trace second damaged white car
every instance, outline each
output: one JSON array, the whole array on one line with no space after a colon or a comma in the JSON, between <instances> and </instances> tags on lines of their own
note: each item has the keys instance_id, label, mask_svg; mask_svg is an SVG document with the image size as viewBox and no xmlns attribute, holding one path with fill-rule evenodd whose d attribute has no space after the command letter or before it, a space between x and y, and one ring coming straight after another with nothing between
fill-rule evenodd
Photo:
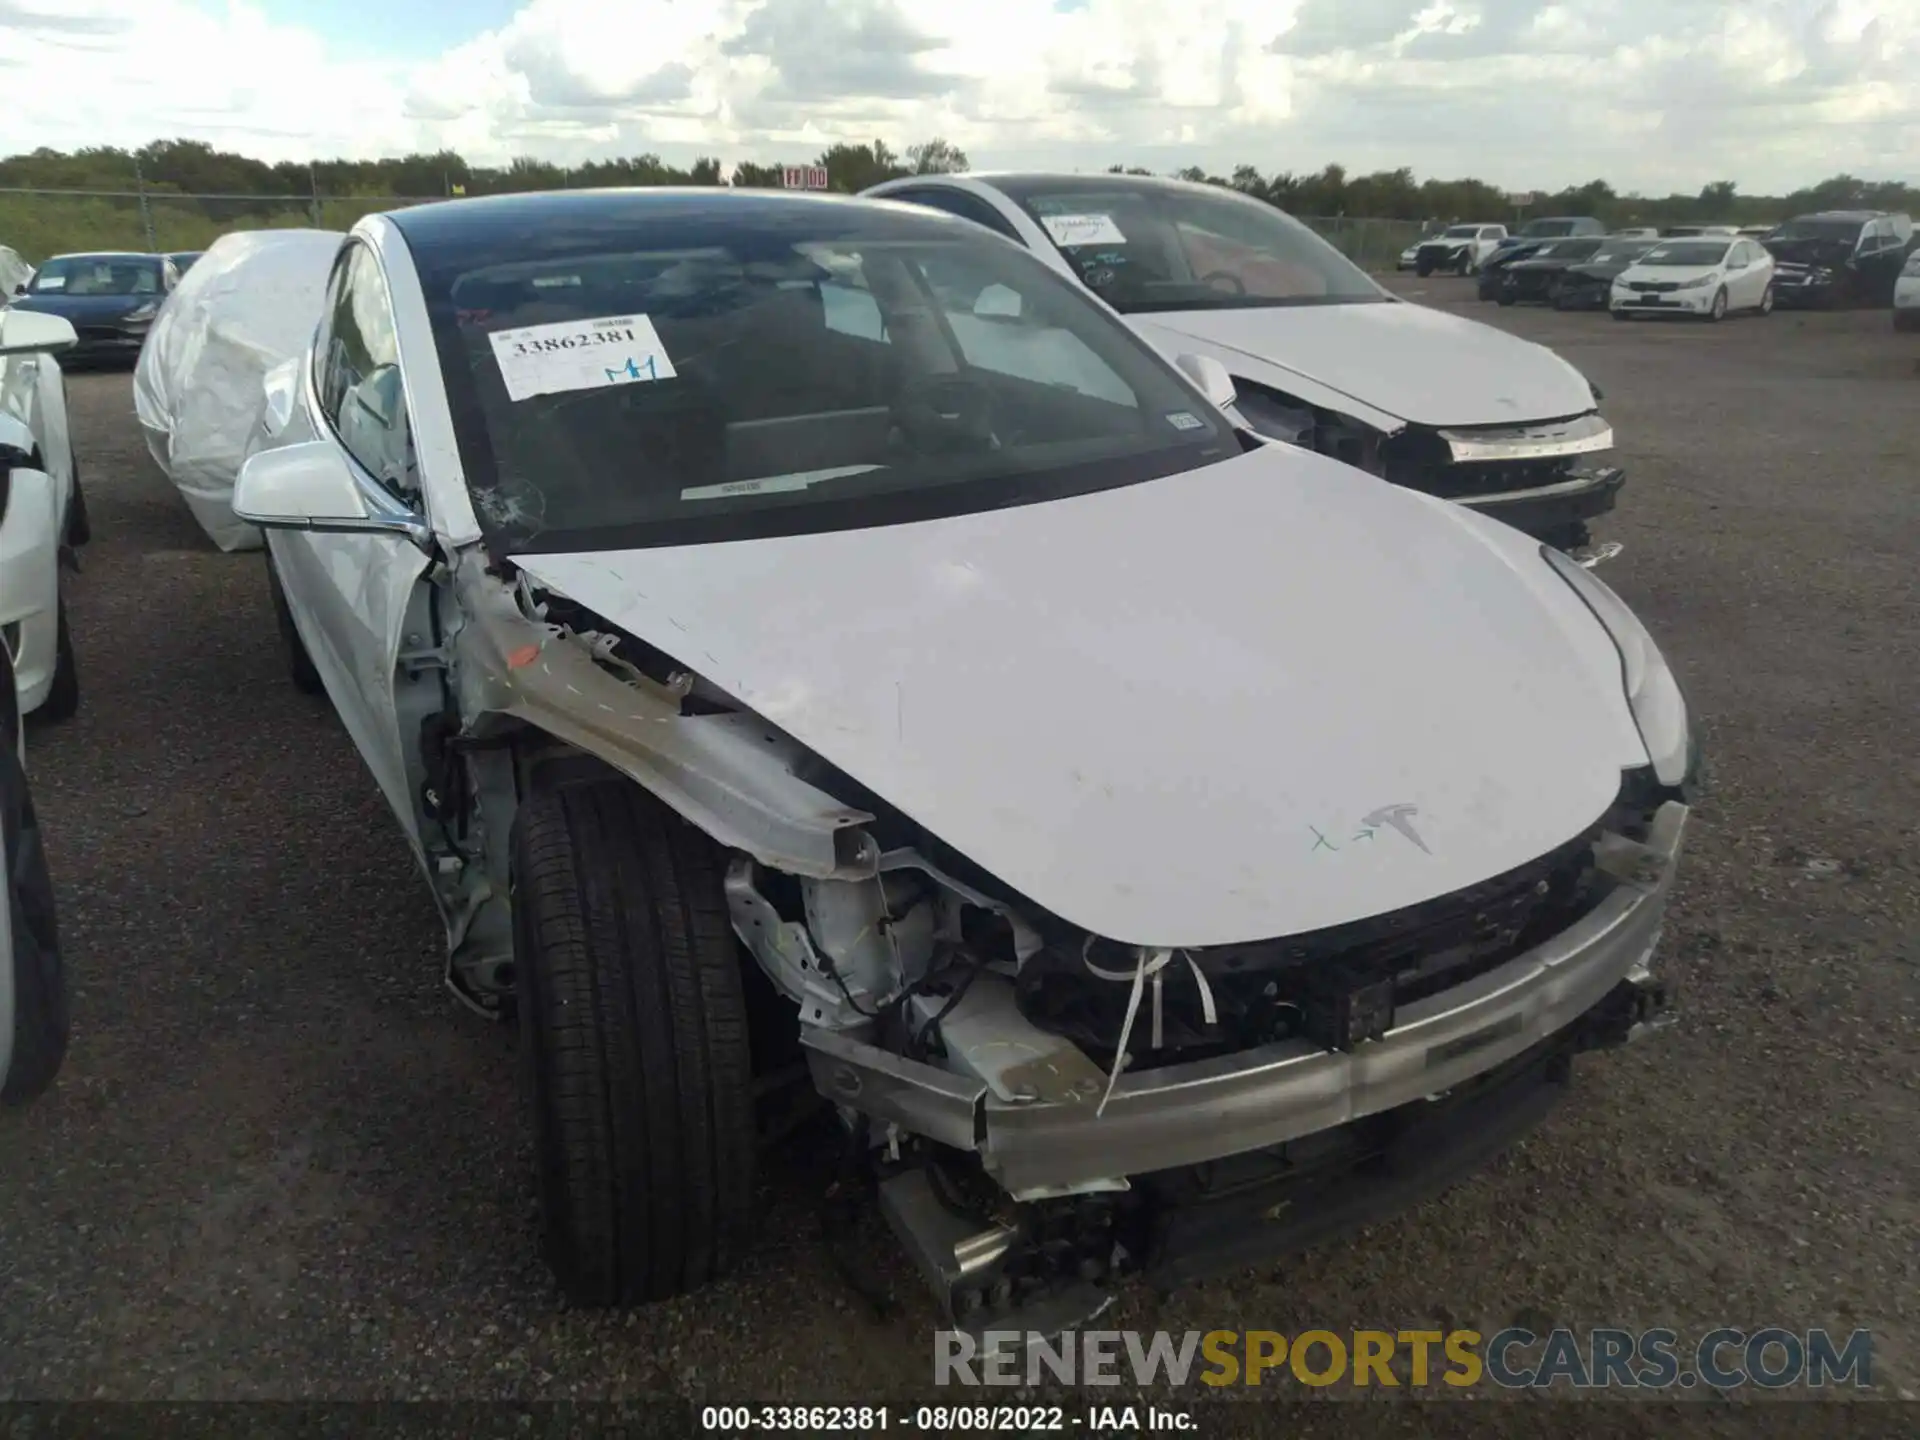
<instances>
[{"instance_id":1,"label":"second damaged white car","mask_svg":"<svg viewBox=\"0 0 1920 1440\"><path fill-rule=\"evenodd\" d=\"M866 195L945 211L991 229L1087 287L1168 358L1190 353L1212 357L1232 376L1239 415L1262 436L1324 453L1394 482L1477 509L1565 550L1586 551L1591 521L1612 511L1625 480L1597 390L1581 372L1554 351L1496 328L1393 295L1318 234L1270 204L1216 185L1142 176L975 173L908 177L874 186ZM1459 265L1474 269L1504 243L1492 234L1461 242ZM1423 245L1445 249L1455 241L1438 236ZM1466 231L1506 233L1499 226L1465 226Z\"/></svg>"},{"instance_id":2,"label":"second damaged white car","mask_svg":"<svg viewBox=\"0 0 1920 1440\"><path fill-rule=\"evenodd\" d=\"M361 221L343 248L290 420L240 474L235 511L265 529L296 671L326 688L410 838L448 927L450 985L486 1014L515 1013L528 1060L547 1253L567 1294L590 1305L664 1298L722 1274L744 1246L764 1077L801 1056L890 1220L958 1321L1071 1324L1137 1270L1175 1279L1296 1246L1462 1172L1523 1131L1563 1088L1574 1053L1628 1038L1665 1014L1651 963L1686 821L1694 751L1682 695L1654 643L1613 592L1570 559L1494 521L1292 447L1263 444L1206 401L1210 363L1171 365L1066 277L974 227L911 208L768 192L548 192L423 206Z\"/></svg>"}]
</instances>

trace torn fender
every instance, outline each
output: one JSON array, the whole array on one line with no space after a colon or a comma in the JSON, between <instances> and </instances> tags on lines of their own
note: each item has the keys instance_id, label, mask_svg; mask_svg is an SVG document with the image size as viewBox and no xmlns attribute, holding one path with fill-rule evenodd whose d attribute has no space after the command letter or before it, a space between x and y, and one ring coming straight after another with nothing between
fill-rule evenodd
<instances>
[{"instance_id":1,"label":"torn fender","mask_svg":"<svg viewBox=\"0 0 1920 1440\"><path fill-rule=\"evenodd\" d=\"M598 663L585 639L525 617L502 582L485 574L472 551L455 573L455 591L467 624L456 640L462 712L470 725L488 715L513 717L593 756L632 778L725 848L742 851L769 868L803 876L848 880L869 878L878 873L879 849L858 827L874 819L797 777L792 768L804 752L797 743L750 713L683 715L677 695L645 678L622 679Z\"/></svg>"}]
</instances>

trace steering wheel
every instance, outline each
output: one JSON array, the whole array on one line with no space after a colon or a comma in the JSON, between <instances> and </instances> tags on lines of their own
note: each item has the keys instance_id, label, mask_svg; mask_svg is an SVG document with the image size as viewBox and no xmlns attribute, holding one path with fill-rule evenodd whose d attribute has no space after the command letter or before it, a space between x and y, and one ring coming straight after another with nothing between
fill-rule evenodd
<instances>
[{"instance_id":1,"label":"steering wheel","mask_svg":"<svg viewBox=\"0 0 1920 1440\"><path fill-rule=\"evenodd\" d=\"M1200 277L1201 284L1236 295L1243 296L1247 293L1245 284L1239 277L1224 271L1214 271Z\"/></svg>"},{"instance_id":2,"label":"steering wheel","mask_svg":"<svg viewBox=\"0 0 1920 1440\"><path fill-rule=\"evenodd\" d=\"M991 449L997 444L993 426L993 398L991 390L980 381L958 374L917 379L902 390L895 404L895 418L912 443L923 452L952 454Z\"/></svg>"}]
</instances>

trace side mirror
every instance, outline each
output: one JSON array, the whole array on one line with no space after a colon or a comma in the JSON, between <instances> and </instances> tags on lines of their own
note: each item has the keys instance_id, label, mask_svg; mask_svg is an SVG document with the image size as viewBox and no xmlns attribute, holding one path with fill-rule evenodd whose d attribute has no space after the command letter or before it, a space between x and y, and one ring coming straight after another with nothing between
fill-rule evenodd
<instances>
[{"instance_id":1,"label":"side mirror","mask_svg":"<svg viewBox=\"0 0 1920 1440\"><path fill-rule=\"evenodd\" d=\"M369 504L371 498L354 476L350 461L331 440L316 440L260 452L244 461L235 483L231 505L237 519L267 529L302 530L331 533L391 533L403 535L423 546L431 542L430 531L420 517L396 502Z\"/></svg>"},{"instance_id":2,"label":"side mirror","mask_svg":"<svg viewBox=\"0 0 1920 1440\"><path fill-rule=\"evenodd\" d=\"M63 317L46 313L20 310L9 307L0 321L0 355L53 354L68 350L77 344L77 335L71 322Z\"/></svg>"},{"instance_id":3,"label":"side mirror","mask_svg":"<svg viewBox=\"0 0 1920 1440\"><path fill-rule=\"evenodd\" d=\"M1177 358L1176 365L1203 393L1215 408L1224 409L1235 404L1237 393L1233 379L1222 363L1210 356L1185 352Z\"/></svg>"}]
</instances>

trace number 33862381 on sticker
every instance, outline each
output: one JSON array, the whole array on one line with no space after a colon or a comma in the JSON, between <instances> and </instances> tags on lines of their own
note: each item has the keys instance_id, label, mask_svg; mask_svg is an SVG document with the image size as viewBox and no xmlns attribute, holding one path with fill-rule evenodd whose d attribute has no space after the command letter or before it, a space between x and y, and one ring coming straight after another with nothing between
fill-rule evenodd
<instances>
[{"instance_id":1,"label":"number 33862381 on sticker","mask_svg":"<svg viewBox=\"0 0 1920 1440\"><path fill-rule=\"evenodd\" d=\"M676 372L650 319L643 315L592 318L495 331L488 337L510 400L517 402L536 396L674 378Z\"/></svg>"}]
</instances>

